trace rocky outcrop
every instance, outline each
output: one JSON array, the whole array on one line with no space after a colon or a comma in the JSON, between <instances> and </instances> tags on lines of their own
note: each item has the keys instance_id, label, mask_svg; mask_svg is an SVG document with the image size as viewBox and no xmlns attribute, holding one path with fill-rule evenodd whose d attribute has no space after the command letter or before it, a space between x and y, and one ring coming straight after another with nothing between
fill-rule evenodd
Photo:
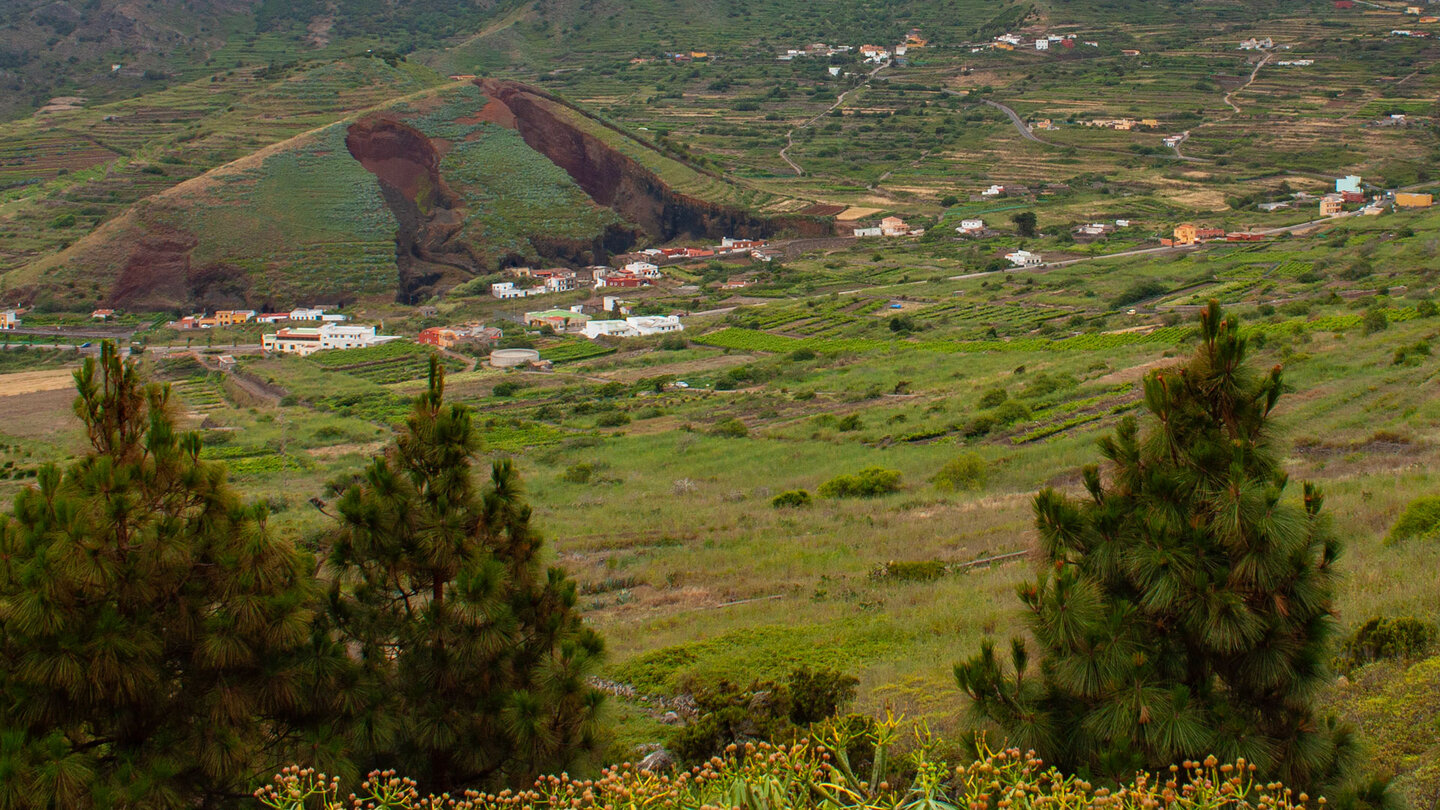
<instances>
[{"instance_id":1,"label":"rocky outcrop","mask_svg":"<svg viewBox=\"0 0 1440 810\"><path fill-rule=\"evenodd\" d=\"M440 156L431 141L419 131L391 118L380 116L359 121L349 127L345 143L350 154L378 179L383 199L397 220L396 255L398 274L397 301L415 303L482 271L481 263L460 237L464 220L463 200L446 185L439 171Z\"/></svg>"},{"instance_id":2,"label":"rocky outcrop","mask_svg":"<svg viewBox=\"0 0 1440 810\"><path fill-rule=\"evenodd\" d=\"M786 232L801 236L824 236L834 232L830 222L820 217L770 217L692 197L669 188L654 172L568 120L569 115L585 115L551 95L519 83L481 78L477 83L491 100L504 105L508 114L493 114L490 120L510 122L527 144L560 167L597 203L609 207L662 242L678 238L713 239L728 235L746 238L767 238Z\"/></svg>"}]
</instances>

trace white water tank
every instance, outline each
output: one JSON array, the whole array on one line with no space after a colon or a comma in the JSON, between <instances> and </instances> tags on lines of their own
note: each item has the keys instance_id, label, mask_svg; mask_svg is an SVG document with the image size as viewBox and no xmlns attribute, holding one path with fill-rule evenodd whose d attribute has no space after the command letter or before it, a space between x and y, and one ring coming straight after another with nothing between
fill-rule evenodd
<instances>
[{"instance_id":1,"label":"white water tank","mask_svg":"<svg viewBox=\"0 0 1440 810\"><path fill-rule=\"evenodd\" d=\"M492 351L489 356L489 364L495 368L510 368L528 365L540 361L540 354L537 350L520 348L510 348L506 349L497 349Z\"/></svg>"}]
</instances>

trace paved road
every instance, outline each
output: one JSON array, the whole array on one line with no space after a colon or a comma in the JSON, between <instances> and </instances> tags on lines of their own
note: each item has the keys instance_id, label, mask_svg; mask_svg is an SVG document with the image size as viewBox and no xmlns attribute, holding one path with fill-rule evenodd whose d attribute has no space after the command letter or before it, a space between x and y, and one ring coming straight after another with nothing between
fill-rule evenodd
<instances>
[{"instance_id":1,"label":"paved road","mask_svg":"<svg viewBox=\"0 0 1440 810\"><path fill-rule=\"evenodd\" d=\"M1060 148L1073 148L1079 150L1124 154L1132 154L1127 150L1090 146L1084 146L1069 144L1059 144L1039 138L1024 123L1023 119L1011 108L1001 103L986 99L979 100L985 104L1001 111L1007 115L1017 130L1025 139L1048 146ZM1175 155L1163 154L1152 156L1178 160L1195 163L1207 163L1211 161L1203 159L1180 154L1177 148ZM959 95L955 91L946 92Z\"/></svg>"},{"instance_id":2,"label":"paved road","mask_svg":"<svg viewBox=\"0 0 1440 810\"><path fill-rule=\"evenodd\" d=\"M1023 119L1011 108L1001 103L986 99L981 99L982 103L999 110L1006 114L1023 137L1031 141L1048 145L1052 145L1034 135L1030 128L1024 124Z\"/></svg>"}]
</instances>

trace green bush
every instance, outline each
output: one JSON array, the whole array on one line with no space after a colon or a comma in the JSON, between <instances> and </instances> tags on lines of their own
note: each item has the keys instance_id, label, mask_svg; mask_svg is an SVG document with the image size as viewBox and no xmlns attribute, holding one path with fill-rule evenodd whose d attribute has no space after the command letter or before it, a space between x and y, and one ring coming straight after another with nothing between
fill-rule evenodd
<instances>
[{"instance_id":1,"label":"green bush","mask_svg":"<svg viewBox=\"0 0 1440 810\"><path fill-rule=\"evenodd\" d=\"M68 228L75 225L77 221L75 214L68 212L59 215L51 222L51 228L58 229Z\"/></svg>"},{"instance_id":2,"label":"green bush","mask_svg":"<svg viewBox=\"0 0 1440 810\"><path fill-rule=\"evenodd\" d=\"M879 467L869 467L853 475L843 475L833 478L821 485L818 491L821 496L829 498L863 498L876 497L900 490L902 476L900 472Z\"/></svg>"},{"instance_id":3,"label":"green bush","mask_svg":"<svg viewBox=\"0 0 1440 810\"><path fill-rule=\"evenodd\" d=\"M772 508L796 508L808 506L812 503L812 497L808 491L801 489L799 490L788 490L780 493L772 498L771 502Z\"/></svg>"},{"instance_id":4,"label":"green bush","mask_svg":"<svg viewBox=\"0 0 1440 810\"><path fill-rule=\"evenodd\" d=\"M982 394L977 403L979 408L986 409L997 407L1006 401L1008 397L1006 390L1002 388L994 388L988 390Z\"/></svg>"},{"instance_id":5,"label":"green bush","mask_svg":"<svg viewBox=\"0 0 1440 810\"><path fill-rule=\"evenodd\" d=\"M791 701L790 721L800 727L835 717L840 709L854 700L859 679L835 670L821 668L812 671L809 667L802 667L791 673L787 683Z\"/></svg>"},{"instance_id":6,"label":"green bush","mask_svg":"<svg viewBox=\"0 0 1440 810\"><path fill-rule=\"evenodd\" d=\"M522 388L521 384L513 381L504 381L495 385L492 391L492 395L498 397L511 397Z\"/></svg>"},{"instance_id":7,"label":"green bush","mask_svg":"<svg viewBox=\"0 0 1440 810\"><path fill-rule=\"evenodd\" d=\"M863 428L863 422L861 418L858 414L850 414L840 419L836 426L839 431L844 432L851 432L859 430Z\"/></svg>"},{"instance_id":8,"label":"green bush","mask_svg":"<svg viewBox=\"0 0 1440 810\"><path fill-rule=\"evenodd\" d=\"M937 560L892 562L890 561L872 572L872 578L878 580L906 582L926 582L936 580L944 576L946 572L946 566L943 562Z\"/></svg>"},{"instance_id":9,"label":"green bush","mask_svg":"<svg viewBox=\"0 0 1440 810\"><path fill-rule=\"evenodd\" d=\"M585 484L598 480L598 473L604 469L604 464L582 462L569 466L561 475L561 480L570 483Z\"/></svg>"},{"instance_id":10,"label":"green bush","mask_svg":"<svg viewBox=\"0 0 1440 810\"><path fill-rule=\"evenodd\" d=\"M987 465L983 458L974 453L966 453L946 462L931 480L938 490L949 492L981 490L985 487L987 476Z\"/></svg>"},{"instance_id":11,"label":"green bush","mask_svg":"<svg viewBox=\"0 0 1440 810\"><path fill-rule=\"evenodd\" d=\"M729 418L714 425L709 431L711 435L729 438L742 438L748 436L748 428L743 421L737 418Z\"/></svg>"},{"instance_id":12,"label":"green bush","mask_svg":"<svg viewBox=\"0 0 1440 810\"><path fill-rule=\"evenodd\" d=\"M1413 500L1406 508L1387 535L1385 542L1391 544L1402 542L1417 538L1428 539L1440 536L1440 496L1425 496Z\"/></svg>"},{"instance_id":13,"label":"green bush","mask_svg":"<svg viewBox=\"0 0 1440 810\"><path fill-rule=\"evenodd\" d=\"M1413 658L1427 653L1437 640L1437 629L1433 624L1411 617L1372 617L1357 629L1342 645L1339 668L1348 670L1377 660Z\"/></svg>"},{"instance_id":14,"label":"green bush","mask_svg":"<svg viewBox=\"0 0 1440 810\"><path fill-rule=\"evenodd\" d=\"M617 427L629 424L632 418L626 413L622 411L607 411L602 413L597 417L596 422L597 427Z\"/></svg>"}]
</instances>

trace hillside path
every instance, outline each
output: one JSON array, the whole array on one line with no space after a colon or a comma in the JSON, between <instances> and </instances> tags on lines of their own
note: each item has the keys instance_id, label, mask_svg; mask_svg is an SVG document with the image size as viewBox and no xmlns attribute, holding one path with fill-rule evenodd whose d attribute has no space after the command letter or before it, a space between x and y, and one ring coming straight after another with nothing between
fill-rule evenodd
<instances>
[{"instance_id":1,"label":"hillside path","mask_svg":"<svg viewBox=\"0 0 1440 810\"><path fill-rule=\"evenodd\" d=\"M794 144L793 135L796 130L807 128L840 106L848 95L858 89L867 86L876 75L889 66L889 62L881 64L871 71L864 82L841 93L830 107L786 132L787 145L780 150L779 155L795 172L797 176L805 176L805 171L787 155Z\"/></svg>"},{"instance_id":2,"label":"hillside path","mask_svg":"<svg viewBox=\"0 0 1440 810\"><path fill-rule=\"evenodd\" d=\"M1223 100L1235 113L1239 114L1243 111L1232 100L1233 96L1247 89L1250 85L1254 83L1261 68L1273 57L1273 53L1266 53L1264 57L1256 64L1247 81L1242 85L1224 95Z\"/></svg>"}]
</instances>

